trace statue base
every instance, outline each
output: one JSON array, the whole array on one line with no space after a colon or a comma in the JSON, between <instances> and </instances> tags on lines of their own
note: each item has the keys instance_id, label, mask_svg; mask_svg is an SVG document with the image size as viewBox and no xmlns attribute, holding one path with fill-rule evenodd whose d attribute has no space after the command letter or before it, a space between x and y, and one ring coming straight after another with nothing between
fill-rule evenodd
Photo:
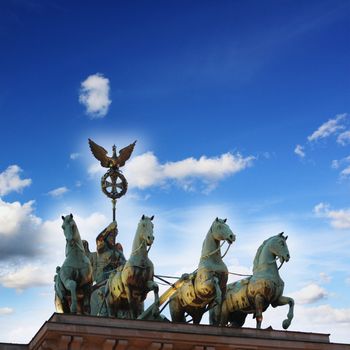
<instances>
[{"instance_id":1,"label":"statue base","mask_svg":"<svg viewBox=\"0 0 350 350\"><path fill-rule=\"evenodd\" d=\"M114 319L102 317L62 314L53 314L49 320L44 324L28 345L6 344L0 344L0 350L94 350L98 349L105 350L159 350L225 350L229 349L236 350L292 350L300 349L317 350L350 350L350 344L340 344L330 343L329 334L308 333L291 331L259 330L248 328L236 329L225 327L217 327L206 325L180 324L152 321Z\"/></svg>"}]
</instances>

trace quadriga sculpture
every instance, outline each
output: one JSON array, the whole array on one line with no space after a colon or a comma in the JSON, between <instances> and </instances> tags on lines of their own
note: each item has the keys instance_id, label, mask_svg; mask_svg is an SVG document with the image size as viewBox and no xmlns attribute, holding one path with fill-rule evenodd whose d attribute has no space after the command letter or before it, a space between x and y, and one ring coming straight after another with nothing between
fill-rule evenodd
<instances>
[{"instance_id":1,"label":"quadriga sculpture","mask_svg":"<svg viewBox=\"0 0 350 350\"><path fill-rule=\"evenodd\" d=\"M62 217L63 222L62 227L66 240L66 244L65 253L66 257L62 266L56 269L57 274L55 277L55 302L57 312L72 313L80 312L85 313L89 313L90 287L92 283L92 267L89 259L85 254L84 247L76 224L72 214ZM83 305L78 305L77 291L82 291Z\"/></svg>"},{"instance_id":2,"label":"quadriga sculpture","mask_svg":"<svg viewBox=\"0 0 350 350\"><path fill-rule=\"evenodd\" d=\"M148 217L143 215L138 225L132 247L132 252L130 257L124 266L116 272L111 274L107 282L106 289L106 294L107 309L109 316L124 317L135 319L144 311L144 301L149 291L153 290L155 299L154 304L154 314L157 314L159 310L159 286L153 281L154 273L154 267L152 262L148 257L148 251L154 241L153 230L153 225L152 221L154 217Z\"/></svg>"},{"instance_id":3,"label":"quadriga sculpture","mask_svg":"<svg viewBox=\"0 0 350 350\"><path fill-rule=\"evenodd\" d=\"M210 304L210 323L214 325L218 324L220 320L221 303L225 293L228 275L228 271L226 266L222 259L220 245L220 241L227 241L230 245L235 241L236 237L226 223L226 219L220 219L216 218L210 228L203 243L200 260L198 268L194 274L189 275L189 279L180 287L172 297L169 304L171 316L173 322L186 322L185 313L188 313L192 318L194 324L199 324L204 313Z\"/></svg>"},{"instance_id":4,"label":"quadriga sculpture","mask_svg":"<svg viewBox=\"0 0 350 350\"><path fill-rule=\"evenodd\" d=\"M256 319L256 327L260 329L263 317L262 313L267 309L270 304L274 307L289 304L289 311L286 318L281 325L286 329L290 326L293 316L294 300L289 297L283 296L284 283L279 274L279 270L276 261L277 257L282 263L290 259L289 252L286 241L288 236L284 237L283 232L266 240L265 240L258 250L255 257L253 267L253 276L227 285L226 297L222 304L221 325L227 325L229 322L232 327L242 327L248 314L253 312Z\"/></svg>"}]
</instances>

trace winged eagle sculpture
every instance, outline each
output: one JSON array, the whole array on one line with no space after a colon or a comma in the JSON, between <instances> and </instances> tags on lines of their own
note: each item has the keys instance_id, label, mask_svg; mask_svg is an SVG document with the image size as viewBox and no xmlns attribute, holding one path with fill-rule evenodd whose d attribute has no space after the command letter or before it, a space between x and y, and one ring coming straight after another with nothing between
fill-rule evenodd
<instances>
[{"instance_id":1,"label":"winged eagle sculpture","mask_svg":"<svg viewBox=\"0 0 350 350\"><path fill-rule=\"evenodd\" d=\"M88 139L90 148L92 153L96 159L100 161L101 166L108 168L118 169L123 166L124 166L126 162L130 157L135 147L136 141L120 150L117 157L116 151L116 147L114 144L112 148L113 152L112 157L110 157L106 154L109 153L101 146L96 143L90 139Z\"/></svg>"}]
</instances>

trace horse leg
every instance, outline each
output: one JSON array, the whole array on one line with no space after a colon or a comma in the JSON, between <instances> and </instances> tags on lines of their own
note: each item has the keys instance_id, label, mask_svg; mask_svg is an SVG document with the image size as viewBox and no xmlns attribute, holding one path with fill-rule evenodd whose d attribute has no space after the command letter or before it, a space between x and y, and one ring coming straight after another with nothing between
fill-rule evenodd
<instances>
[{"instance_id":1,"label":"horse leg","mask_svg":"<svg viewBox=\"0 0 350 350\"><path fill-rule=\"evenodd\" d=\"M217 277L214 277L213 279L215 290L214 306L210 309L209 314L209 320L211 325L219 325L221 317L221 312L222 296L222 292L220 288L219 281Z\"/></svg>"},{"instance_id":2,"label":"horse leg","mask_svg":"<svg viewBox=\"0 0 350 350\"><path fill-rule=\"evenodd\" d=\"M220 325L222 326L226 326L228 323L229 314L230 312L227 303L226 299L225 299L222 304L221 310L220 321Z\"/></svg>"},{"instance_id":3,"label":"horse leg","mask_svg":"<svg viewBox=\"0 0 350 350\"><path fill-rule=\"evenodd\" d=\"M85 314L90 314L91 309L90 302L91 293L92 277L92 269L90 263L89 265L82 269L81 269L80 273L82 277L82 279L80 285L82 286L83 296L83 300L82 313Z\"/></svg>"},{"instance_id":4,"label":"horse leg","mask_svg":"<svg viewBox=\"0 0 350 350\"><path fill-rule=\"evenodd\" d=\"M60 273L61 268L57 267L56 269L57 273L54 278L55 284L55 298L56 312L61 313L69 313L70 311L67 298L67 292L63 283Z\"/></svg>"},{"instance_id":5,"label":"horse leg","mask_svg":"<svg viewBox=\"0 0 350 350\"><path fill-rule=\"evenodd\" d=\"M59 313L64 313L64 309L62 300L60 298L57 294L56 292L55 294L55 304L56 312Z\"/></svg>"},{"instance_id":6,"label":"horse leg","mask_svg":"<svg viewBox=\"0 0 350 350\"><path fill-rule=\"evenodd\" d=\"M101 288L101 291L99 301L99 310L97 315L99 316L103 316L107 315L107 317L111 317L116 316L114 312L112 312L113 302L113 298L112 294L110 290L109 281L107 281L104 291L103 293ZM103 309L103 304L105 304L105 309Z\"/></svg>"},{"instance_id":7,"label":"horse leg","mask_svg":"<svg viewBox=\"0 0 350 350\"><path fill-rule=\"evenodd\" d=\"M144 302L140 302L137 306L137 319L144 311Z\"/></svg>"},{"instance_id":8,"label":"horse leg","mask_svg":"<svg viewBox=\"0 0 350 350\"><path fill-rule=\"evenodd\" d=\"M281 306L288 304L289 304L289 311L287 315L287 319L284 320L282 324L283 328L286 329L290 326L292 320L294 315L294 299L284 296L280 296L276 303L272 306L274 307Z\"/></svg>"},{"instance_id":9,"label":"horse leg","mask_svg":"<svg viewBox=\"0 0 350 350\"><path fill-rule=\"evenodd\" d=\"M70 292L71 296L71 301L70 312L72 313L76 313L77 311L77 298L76 289L77 285L76 281L70 279L64 282L65 286Z\"/></svg>"},{"instance_id":10,"label":"horse leg","mask_svg":"<svg viewBox=\"0 0 350 350\"><path fill-rule=\"evenodd\" d=\"M151 292L153 289L154 295L154 302L153 307L152 314L154 317L158 317L159 313L159 287L157 283L151 280L149 281L147 281L147 287Z\"/></svg>"},{"instance_id":11,"label":"horse leg","mask_svg":"<svg viewBox=\"0 0 350 350\"><path fill-rule=\"evenodd\" d=\"M170 313L172 321L173 322L179 322L186 323L185 312L180 303L178 299L177 294L175 294L170 300L169 305Z\"/></svg>"},{"instance_id":12,"label":"horse leg","mask_svg":"<svg viewBox=\"0 0 350 350\"><path fill-rule=\"evenodd\" d=\"M234 312L230 314L230 326L234 328L240 328L244 325L247 314L243 312L238 311L234 311Z\"/></svg>"},{"instance_id":13,"label":"horse leg","mask_svg":"<svg viewBox=\"0 0 350 350\"><path fill-rule=\"evenodd\" d=\"M219 304L220 305L215 305L211 308L209 310L209 324L212 325L217 326L220 324L221 316L221 305Z\"/></svg>"},{"instance_id":14,"label":"horse leg","mask_svg":"<svg viewBox=\"0 0 350 350\"><path fill-rule=\"evenodd\" d=\"M83 300L83 314L89 315L91 310L90 303L90 294L91 296L90 286L91 285L87 284L82 287L84 297Z\"/></svg>"},{"instance_id":15,"label":"horse leg","mask_svg":"<svg viewBox=\"0 0 350 350\"><path fill-rule=\"evenodd\" d=\"M135 307L135 303L132 297L132 292L128 285L124 285L125 291L127 297L129 308L129 318L132 319L136 319L137 317L137 310Z\"/></svg>"},{"instance_id":16,"label":"horse leg","mask_svg":"<svg viewBox=\"0 0 350 350\"><path fill-rule=\"evenodd\" d=\"M256 328L260 330L261 326L263 318L262 314L264 305L264 299L262 295L258 294L255 297L255 305L256 313L255 311L256 323Z\"/></svg>"}]
</instances>

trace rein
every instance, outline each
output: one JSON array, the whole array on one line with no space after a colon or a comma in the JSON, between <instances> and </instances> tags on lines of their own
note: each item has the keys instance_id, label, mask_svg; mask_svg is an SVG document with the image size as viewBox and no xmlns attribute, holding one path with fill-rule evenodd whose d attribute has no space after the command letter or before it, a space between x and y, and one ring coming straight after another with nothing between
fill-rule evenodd
<instances>
[{"instance_id":1,"label":"rein","mask_svg":"<svg viewBox=\"0 0 350 350\"><path fill-rule=\"evenodd\" d=\"M268 266L271 265L275 263L277 266L277 260L280 259L276 256L277 257L273 260L269 262L263 263L265 264L260 264L259 267L266 265ZM280 266L276 269L279 271L283 265L285 261L284 259L280 264Z\"/></svg>"},{"instance_id":2,"label":"rein","mask_svg":"<svg viewBox=\"0 0 350 350\"><path fill-rule=\"evenodd\" d=\"M231 246L232 243L229 243L227 248L225 252L221 257L223 259L226 255L228 251Z\"/></svg>"},{"instance_id":3,"label":"rein","mask_svg":"<svg viewBox=\"0 0 350 350\"><path fill-rule=\"evenodd\" d=\"M137 251L139 251L142 247L144 245L145 241L142 241L138 248L134 250L131 254L131 255L135 255ZM152 246L151 244L147 250L147 254L149 252Z\"/></svg>"},{"instance_id":4,"label":"rein","mask_svg":"<svg viewBox=\"0 0 350 350\"><path fill-rule=\"evenodd\" d=\"M201 259L205 259L218 252L221 248L225 242L224 240L219 247L205 255L203 255L199 258ZM221 257L222 258L224 258L228 251L231 246L232 243L229 243L227 248L225 252Z\"/></svg>"},{"instance_id":5,"label":"rein","mask_svg":"<svg viewBox=\"0 0 350 350\"><path fill-rule=\"evenodd\" d=\"M273 261L266 263L265 264L269 265L275 263L277 264L276 260L277 261L279 259L276 255L276 257ZM286 261L284 260L280 263L280 267L279 265L278 270L280 270L280 269L284 263Z\"/></svg>"}]
</instances>

